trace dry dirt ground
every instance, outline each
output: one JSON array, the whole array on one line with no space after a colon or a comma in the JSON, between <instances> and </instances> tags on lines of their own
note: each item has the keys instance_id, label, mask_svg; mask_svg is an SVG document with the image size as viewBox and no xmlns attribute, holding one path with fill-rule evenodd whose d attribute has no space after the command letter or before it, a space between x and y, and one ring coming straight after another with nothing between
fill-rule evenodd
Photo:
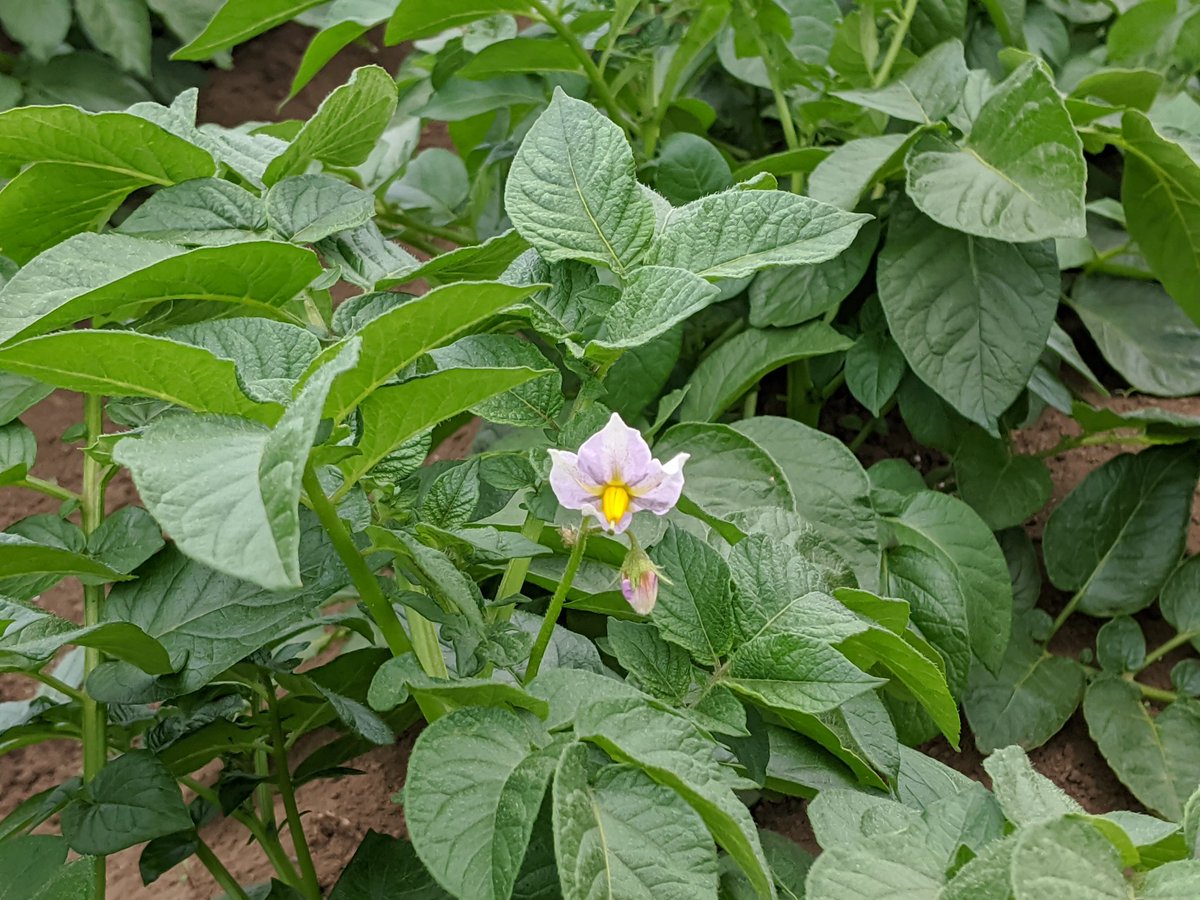
<instances>
[{"instance_id":1,"label":"dry dirt ground","mask_svg":"<svg viewBox=\"0 0 1200 900\"><path fill-rule=\"evenodd\" d=\"M376 62L393 69L404 54L401 48L377 50L363 46L349 47L292 102L280 108L309 35L303 28L287 25L238 49L233 70L215 73L200 98L203 119L226 124L309 116L329 90L345 81L353 67ZM405 763L414 736L410 732L393 747L375 749L352 763L363 775L308 784L299 790L299 804L323 888L329 890L368 829L403 836L403 813L390 799L403 786ZM1058 736L1031 754L1035 766L1093 811L1139 807L1101 759L1078 714ZM56 785L79 772L80 758L76 744L58 741L0 757L0 817L32 794ZM205 869L194 858L173 869L148 888L140 883L137 848L110 858L109 895L117 900L207 900L220 893ZM80 401L68 394L53 394L23 417L40 439L36 474L79 489L79 446L63 444L59 436L80 419ZM272 874L268 863L239 824L227 819L204 828L204 839L242 884L264 880ZM1118 452L1116 448L1087 447L1049 459L1056 503L1089 472ZM815 850L801 800L760 802L755 812L760 822ZM1051 410L1033 427L1018 435L1018 448L1027 452L1047 449L1075 430L1074 422ZM11 490L0 492L0 528L27 515L52 511L55 502L40 495ZM933 755L973 777L987 781L969 735L964 735L964 752L956 753L943 743L927 747ZM43 595L44 604L58 614L78 619L80 611L80 587L72 580ZM1062 631L1057 649L1070 652L1091 644L1096 626L1081 617ZM32 693L29 681L13 676L0 676L0 699L19 699ZM135 494L128 480L117 479L107 495L110 511L134 501ZM1156 402L1180 412L1200 414L1200 399ZM464 451L471 436L458 434L440 454L452 457ZM1103 402L1117 409L1129 409L1140 404L1138 398L1114 398ZM1190 552L1200 550L1200 518L1194 513ZM1152 639L1163 624L1150 619L1144 623ZM1040 516L1028 524L1036 539L1044 519ZM1160 665L1163 684L1174 656ZM310 752L313 742L303 742L297 754ZM430 135L429 143L443 143L444 135ZM1046 597L1051 609L1058 598Z\"/></svg>"}]
</instances>

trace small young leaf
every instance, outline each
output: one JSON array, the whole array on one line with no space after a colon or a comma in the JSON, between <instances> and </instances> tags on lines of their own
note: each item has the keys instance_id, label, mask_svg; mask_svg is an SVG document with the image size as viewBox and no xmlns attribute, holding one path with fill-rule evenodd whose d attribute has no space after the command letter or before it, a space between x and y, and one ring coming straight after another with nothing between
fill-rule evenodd
<instances>
[{"instance_id":1,"label":"small young leaf","mask_svg":"<svg viewBox=\"0 0 1200 900\"><path fill-rule=\"evenodd\" d=\"M273 229L294 243L314 243L338 232L356 228L368 222L375 213L375 200L374 196L343 181L327 175L296 175L283 179L272 186L265 195L265 204L268 221Z\"/></svg>"}]
</instances>

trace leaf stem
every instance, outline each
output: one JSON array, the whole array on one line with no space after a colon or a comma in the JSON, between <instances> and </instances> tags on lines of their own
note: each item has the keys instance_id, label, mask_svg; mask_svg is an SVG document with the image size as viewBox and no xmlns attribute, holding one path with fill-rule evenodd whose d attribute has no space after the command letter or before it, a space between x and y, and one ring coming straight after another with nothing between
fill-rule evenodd
<instances>
[{"instance_id":1,"label":"leaf stem","mask_svg":"<svg viewBox=\"0 0 1200 900\"><path fill-rule=\"evenodd\" d=\"M406 613L416 656L426 674L436 678L449 679L449 673L434 624L412 608L407 608Z\"/></svg>"},{"instance_id":2,"label":"leaf stem","mask_svg":"<svg viewBox=\"0 0 1200 900\"><path fill-rule=\"evenodd\" d=\"M83 776L85 783L93 780L103 768L107 759L107 713L104 706L85 694L82 704L81 717L83 748ZM92 535L104 521L104 466L89 454L84 454L82 481L82 492L80 496L82 529L85 535ZM103 397L88 394L84 396L84 422L86 443L90 445L103 434ZM84 627L100 624L105 594L103 584L89 584L83 586ZM93 862L94 900L104 900L106 892L106 858L98 855ZM102 661L103 657L98 648L86 647L84 653L83 685Z\"/></svg>"},{"instance_id":3,"label":"leaf stem","mask_svg":"<svg viewBox=\"0 0 1200 900\"><path fill-rule=\"evenodd\" d=\"M272 740L272 751L274 759L274 776L284 807L301 877L300 889L309 900L321 900L319 881L305 835L290 773L284 734L274 685L267 673L262 673L261 678L265 688Z\"/></svg>"},{"instance_id":4,"label":"leaf stem","mask_svg":"<svg viewBox=\"0 0 1200 900\"><path fill-rule=\"evenodd\" d=\"M1035 458L1042 459L1052 457L1065 452L1083 447L1094 446L1127 445L1145 445L1149 442L1144 434L1124 435L1116 435L1109 432L1102 432L1097 434L1086 435L1074 438L1065 438L1053 447L1035 454Z\"/></svg>"},{"instance_id":5,"label":"leaf stem","mask_svg":"<svg viewBox=\"0 0 1200 900\"><path fill-rule=\"evenodd\" d=\"M69 697L84 706L90 701L84 692L69 685L57 678L42 671L30 671L26 674L50 688Z\"/></svg>"},{"instance_id":6,"label":"leaf stem","mask_svg":"<svg viewBox=\"0 0 1200 900\"><path fill-rule=\"evenodd\" d=\"M1175 692L1151 687L1135 680L1130 679L1131 683L1138 687L1144 697L1149 700L1162 703L1171 703L1176 701L1179 695Z\"/></svg>"},{"instance_id":7,"label":"leaf stem","mask_svg":"<svg viewBox=\"0 0 1200 900\"><path fill-rule=\"evenodd\" d=\"M573 546L563 575L552 597L544 619L532 649L524 680L525 685L530 683L537 675L551 638L555 625L564 605L566 597L581 563L588 532L588 523L584 521Z\"/></svg>"},{"instance_id":8,"label":"leaf stem","mask_svg":"<svg viewBox=\"0 0 1200 900\"><path fill-rule=\"evenodd\" d=\"M556 33L580 62L589 81L599 100L611 118L629 134L631 128L623 112L612 93L600 70L584 47L562 18L550 8L544 0L529 0L529 4L538 14Z\"/></svg>"},{"instance_id":9,"label":"leaf stem","mask_svg":"<svg viewBox=\"0 0 1200 900\"><path fill-rule=\"evenodd\" d=\"M531 564L531 557L521 557L509 560L496 592L495 598L497 602L521 592ZM543 522L531 512L527 512L526 517L521 527L520 534L528 540L535 541L539 538L543 527ZM511 616L513 605L509 604L497 610L497 619L506 620Z\"/></svg>"},{"instance_id":10,"label":"leaf stem","mask_svg":"<svg viewBox=\"0 0 1200 900\"><path fill-rule=\"evenodd\" d=\"M867 422L847 445L852 452L857 451L870 435L878 424L883 421L896 405L897 401L893 396L880 410L879 414L873 417Z\"/></svg>"},{"instance_id":11,"label":"leaf stem","mask_svg":"<svg viewBox=\"0 0 1200 900\"><path fill-rule=\"evenodd\" d=\"M28 474L22 479L15 482L14 486L31 490L68 502L82 502L81 496L76 492L55 483Z\"/></svg>"},{"instance_id":12,"label":"leaf stem","mask_svg":"<svg viewBox=\"0 0 1200 900\"><path fill-rule=\"evenodd\" d=\"M1090 578L1089 581L1072 596L1053 622L1049 632L1046 637L1044 642L1047 646L1055 635L1075 611L1090 584Z\"/></svg>"},{"instance_id":13,"label":"leaf stem","mask_svg":"<svg viewBox=\"0 0 1200 900\"><path fill-rule=\"evenodd\" d=\"M881 65L873 78L873 86L877 88L886 83L890 75L911 25L917 5L917 0L907 0L902 13L902 17L895 30Z\"/></svg>"},{"instance_id":14,"label":"leaf stem","mask_svg":"<svg viewBox=\"0 0 1200 900\"><path fill-rule=\"evenodd\" d=\"M1198 631L1188 631L1179 633L1159 646L1148 654L1138 671L1141 671L1179 647L1186 645L1200 634Z\"/></svg>"},{"instance_id":15,"label":"leaf stem","mask_svg":"<svg viewBox=\"0 0 1200 900\"><path fill-rule=\"evenodd\" d=\"M312 509L328 534L340 559L346 567L359 594L382 633L393 655L398 657L413 650L413 646L391 603L384 595L374 574L366 562L338 514L336 508L324 492L312 466L307 465L303 478L303 486Z\"/></svg>"},{"instance_id":16,"label":"leaf stem","mask_svg":"<svg viewBox=\"0 0 1200 900\"><path fill-rule=\"evenodd\" d=\"M225 890L227 896L233 900L249 900L248 896L237 881L205 842L197 835L196 857L203 863L219 886Z\"/></svg>"}]
</instances>

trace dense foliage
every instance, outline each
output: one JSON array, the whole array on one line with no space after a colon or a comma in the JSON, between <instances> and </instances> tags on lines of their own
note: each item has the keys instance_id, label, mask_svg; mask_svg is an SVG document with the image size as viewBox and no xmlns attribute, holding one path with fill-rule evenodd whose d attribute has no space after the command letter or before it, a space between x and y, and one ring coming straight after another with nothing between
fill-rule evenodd
<instances>
[{"instance_id":1,"label":"dense foliage","mask_svg":"<svg viewBox=\"0 0 1200 900\"><path fill-rule=\"evenodd\" d=\"M31 897L101 897L105 856L139 844L146 883L195 854L231 896L320 897L294 789L311 779L347 777L347 762L424 719L401 797L411 843L371 834L331 895L346 900L393 881L425 896L490 897L1049 897L1063 880L1103 896L1185 897L1199 893L1200 665L1183 658L1166 689L1150 667L1200 638L1200 564L1183 556L1200 461L1200 420L1147 405L1120 414L1106 406L1107 386L1178 397L1200 389L1200 107L1191 95L1198 18L1171 2L964 3L923 0L841 7L832 0L550 3L539 0L338 0L332 3L229 0L175 56L203 61L299 14L318 27L292 92L343 47L384 24L387 42L416 41L399 74L362 67L306 121L230 129L196 123L196 91L98 114L73 106L31 106L0 112L0 254L0 483L61 499L59 513L24 518L0 534L0 668L42 682L34 699L0 703L0 753L56 737L84 743L84 775L24 802L0 824L0 873ZM548 450L576 451L616 413L648 438L658 459L688 454L677 508L637 513L628 530L598 527L558 502ZM1022 752L1050 740L1080 706L1100 753L1148 811L1090 816L1031 770ZM37 442L19 417L56 388L85 395L80 492L32 476ZM1133 446L1093 472L1049 514L1038 550L1021 527L1051 499L1046 458L1081 445ZM200 836L218 815L243 824L277 870L272 885L240 887ZM748 807L764 792L803 797L823 854L816 860L756 824ZM958 748L963 710L995 794L911 748L938 736ZM1018 453L1011 436L1050 406L1073 418L1077 433L1037 456ZM67 576L84 583L83 622L52 616L36 598ZM485 423L468 458L422 466L432 446L475 416ZM906 429L919 453L863 467L854 451ZM1091 648L1060 653L1062 628L1082 615L1106 620ZM105 515L105 486L124 469L145 504ZM624 582L653 571L649 615L631 608ZM297 762L288 755L304 735L331 726L341 735ZM416 148L429 123L445 123L454 150ZM1147 610L1158 611L1174 632L1147 649ZM58 814L62 837L29 833ZM219 759L215 783L196 773Z\"/></svg>"}]
</instances>

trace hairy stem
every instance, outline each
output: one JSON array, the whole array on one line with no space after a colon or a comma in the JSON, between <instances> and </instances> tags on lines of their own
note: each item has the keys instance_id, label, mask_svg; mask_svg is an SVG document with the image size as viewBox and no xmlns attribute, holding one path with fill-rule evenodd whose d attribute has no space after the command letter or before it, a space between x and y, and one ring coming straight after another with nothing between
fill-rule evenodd
<instances>
[{"instance_id":1,"label":"hairy stem","mask_svg":"<svg viewBox=\"0 0 1200 900\"><path fill-rule=\"evenodd\" d=\"M202 862L212 875L217 884L225 891L227 896L233 900L249 900L248 896L237 881L205 842L197 836L196 856Z\"/></svg>"},{"instance_id":2,"label":"hairy stem","mask_svg":"<svg viewBox=\"0 0 1200 900\"><path fill-rule=\"evenodd\" d=\"M267 675L263 673L262 680L267 692L267 703L272 739L272 750L274 761L274 778L283 803L301 877L300 889L309 900L321 900L319 881L305 835L290 773L284 734L274 684Z\"/></svg>"},{"instance_id":3,"label":"hairy stem","mask_svg":"<svg viewBox=\"0 0 1200 900\"><path fill-rule=\"evenodd\" d=\"M567 595L582 560L584 548L586 544L588 524L584 522L579 531L562 578L552 597L543 622L533 646L523 683L527 684L536 677L550 641L554 627L561 612Z\"/></svg>"},{"instance_id":4,"label":"hairy stem","mask_svg":"<svg viewBox=\"0 0 1200 900\"><path fill-rule=\"evenodd\" d=\"M28 474L24 479L15 482L14 486L26 488L63 501L72 502L82 502L81 496L75 492L52 482Z\"/></svg>"},{"instance_id":5,"label":"hairy stem","mask_svg":"<svg viewBox=\"0 0 1200 900\"><path fill-rule=\"evenodd\" d=\"M306 467L303 479L303 486L312 509L328 534L339 557L349 572L353 583L384 637L393 655L398 657L413 650L413 646L392 605L384 595L374 574L366 562L338 514L336 508L324 492L311 465Z\"/></svg>"},{"instance_id":6,"label":"hairy stem","mask_svg":"<svg viewBox=\"0 0 1200 900\"><path fill-rule=\"evenodd\" d=\"M103 768L107 759L106 708L86 694L82 704L83 770L84 782L92 781ZM104 516L104 466L97 460L85 452L83 465L82 492L80 496L82 531L89 536L101 526ZM100 396L84 395L85 440L88 446L103 434L103 400ZM83 587L84 613L84 626L93 626L101 621L105 593L103 584L90 584ZM94 900L103 900L106 892L106 859L98 855L94 860ZM102 654L97 648L86 647L84 659L83 684L102 662Z\"/></svg>"}]
</instances>

